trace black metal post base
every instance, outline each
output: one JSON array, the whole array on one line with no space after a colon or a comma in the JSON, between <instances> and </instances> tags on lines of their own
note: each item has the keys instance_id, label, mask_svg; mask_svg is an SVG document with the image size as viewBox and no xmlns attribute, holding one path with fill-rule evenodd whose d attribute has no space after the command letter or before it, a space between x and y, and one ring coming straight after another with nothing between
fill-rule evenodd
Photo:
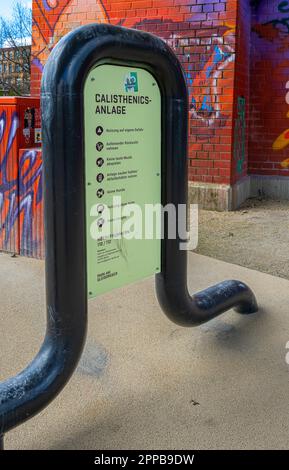
<instances>
[{"instance_id":1,"label":"black metal post base","mask_svg":"<svg viewBox=\"0 0 289 470\"><path fill-rule=\"evenodd\" d=\"M176 324L187 327L198 326L205 323L232 308L237 312L241 314L251 314L258 311L258 306L257 301L253 292L247 285L240 281L232 280L225 281L206 289L191 296L187 291L186 280L186 275L184 271L183 274L184 281L180 284L169 284L162 273L156 275L156 291L159 302L165 314ZM178 271L180 278L182 273Z\"/></svg>"}]
</instances>

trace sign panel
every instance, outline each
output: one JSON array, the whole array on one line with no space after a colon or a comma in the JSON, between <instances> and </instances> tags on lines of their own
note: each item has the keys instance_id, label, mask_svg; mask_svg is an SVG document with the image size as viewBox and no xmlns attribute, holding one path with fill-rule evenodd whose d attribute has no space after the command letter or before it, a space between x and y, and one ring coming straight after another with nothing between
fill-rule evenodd
<instances>
[{"instance_id":1,"label":"sign panel","mask_svg":"<svg viewBox=\"0 0 289 470\"><path fill-rule=\"evenodd\" d=\"M100 65L91 70L86 80L84 90L85 148L86 217L88 294L89 298L150 276L160 271L160 257L161 243L158 234L160 219L161 187L161 97L159 88L153 76L144 69L113 65Z\"/></svg>"}]
</instances>

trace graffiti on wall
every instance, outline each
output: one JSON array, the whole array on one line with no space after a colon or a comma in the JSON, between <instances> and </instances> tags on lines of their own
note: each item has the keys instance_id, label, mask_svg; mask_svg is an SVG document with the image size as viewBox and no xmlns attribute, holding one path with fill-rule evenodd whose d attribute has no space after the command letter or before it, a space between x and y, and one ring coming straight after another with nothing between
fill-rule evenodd
<instances>
[{"instance_id":1,"label":"graffiti on wall","mask_svg":"<svg viewBox=\"0 0 289 470\"><path fill-rule=\"evenodd\" d=\"M271 10L267 11L268 5L263 0L259 0L254 3L255 11L261 19L263 15L266 20L268 16L274 17L268 21L258 21L253 24L252 30L257 33L261 37L268 39L266 40L274 41L276 38L288 35L289 33L289 0L279 0L274 4L270 6Z\"/></svg>"},{"instance_id":2,"label":"graffiti on wall","mask_svg":"<svg viewBox=\"0 0 289 470\"><path fill-rule=\"evenodd\" d=\"M283 17L275 19L270 22L273 26L280 28L281 31L289 34L289 1L281 1L278 5L278 12L283 14ZM287 128L279 135L273 143L272 147L274 151L279 151L285 149L289 144L289 129ZM283 169L289 169L289 158L285 158L280 164ZM285 88L287 89L286 93L285 100L288 106L289 104L289 81L287 81ZM289 118L289 109L286 115L286 118ZM288 49L288 43L287 46Z\"/></svg>"},{"instance_id":3,"label":"graffiti on wall","mask_svg":"<svg viewBox=\"0 0 289 470\"><path fill-rule=\"evenodd\" d=\"M176 50L185 40L189 50L187 55L185 50L186 63L183 63L189 88L190 100L191 134L197 134L201 140L207 140L216 134L217 129L225 126L229 115L219 81L224 72L235 59L234 49L235 33L235 25L221 21L219 25L216 21L210 24L210 37L195 37L191 36L187 39L187 33L184 27L184 14L191 17L185 21L204 22L204 14L201 6L195 7L196 13L190 12L192 2L188 0L183 2L182 13L179 6L168 2L164 9L159 10L152 8L149 1L147 10L143 1L141 13L125 14L120 1L114 6L114 1L102 0L86 0L84 8L81 2L74 2L70 0L38 0L34 2L33 21L34 35L32 64L41 72L50 52L59 39L70 30L80 25L87 24L92 22L107 23L140 29L149 30L152 23L156 25L157 34L162 37ZM232 1L228 0L218 5L219 11L225 15L226 5ZM170 23L169 32L161 26ZM138 18L141 14L145 15L143 19ZM232 8L229 4L228 8Z\"/></svg>"},{"instance_id":4,"label":"graffiti on wall","mask_svg":"<svg viewBox=\"0 0 289 470\"><path fill-rule=\"evenodd\" d=\"M84 7L81 1L76 3L72 0L37 0L33 5L33 45L38 47L33 47L32 65L36 66L41 72L52 49L59 39L65 35L70 30L82 24L90 23L93 21L100 23L108 22L108 15L101 1L91 0L86 0ZM93 12L93 19L85 20L87 15L83 14L87 12ZM76 20L82 14L83 19ZM74 5L69 12L70 4Z\"/></svg>"},{"instance_id":5,"label":"graffiti on wall","mask_svg":"<svg viewBox=\"0 0 289 470\"><path fill-rule=\"evenodd\" d=\"M6 249L9 243L17 244L17 234L12 232L17 218L18 181L18 176L16 167L12 163L13 142L14 142L19 124L18 115L14 112L10 118L10 122L8 124L6 111L3 111L0 116L0 144L1 148L0 159L0 239L0 246L2 249Z\"/></svg>"},{"instance_id":6,"label":"graffiti on wall","mask_svg":"<svg viewBox=\"0 0 289 470\"><path fill-rule=\"evenodd\" d=\"M250 111L251 119L249 139L250 139L250 165L261 173L264 171L266 175L271 174L280 174L285 175L284 170L289 169L289 161L285 154L289 141L289 127L288 123L289 113L285 101L289 104L288 88L289 42L289 0L284 0L262 0L251 2L254 7L252 18L251 57L251 77L256 79L251 81L251 107ZM287 94L286 100L284 100L284 89L286 82Z\"/></svg>"},{"instance_id":7,"label":"graffiti on wall","mask_svg":"<svg viewBox=\"0 0 289 470\"><path fill-rule=\"evenodd\" d=\"M19 189L18 215L19 223L20 253L23 255L41 257L43 256L43 239L44 235L43 230L43 192L42 169L42 162L41 153L36 149L28 149L20 151L19 160L19 175L18 179Z\"/></svg>"},{"instance_id":8,"label":"graffiti on wall","mask_svg":"<svg viewBox=\"0 0 289 470\"><path fill-rule=\"evenodd\" d=\"M19 118L15 111L8 120L6 111L3 111L0 116L0 230L0 249L28 254L37 250L42 241L43 236L42 229L36 230L33 225L37 219L37 212L42 212L42 164L41 159L37 157L39 150L24 150L18 161L18 150L14 145L19 125Z\"/></svg>"},{"instance_id":9,"label":"graffiti on wall","mask_svg":"<svg viewBox=\"0 0 289 470\"><path fill-rule=\"evenodd\" d=\"M246 160L246 99L239 96L237 102L237 116L235 121L234 138L234 159L236 163L236 170L239 174L243 173L245 160Z\"/></svg>"},{"instance_id":10,"label":"graffiti on wall","mask_svg":"<svg viewBox=\"0 0 289 470\"><path fill-rule=\"evenodd\" d=\"M285 149L289 144L289 128L287 128L279 135L273 143L272 147L274 151L279 151ZM280 163L281 167L285 169L289 168L289 158L287 158ZM289 80L286 84L286 89L287 91L285 99L286 102L289 106ZM289 117L289 109L286 116L288 119Z\"/></svg>"},{"instance_id":11,"label":"graffiti on wall","mask_svg":"<svg viewBox=\"0 0 289 470\"><path fill-rule=\"evenodd\" d=\"M223 104L224 95L220 80L224 72L235 59L234 46L233 46L235 31L235 27L226 24L223 28L224 32L222 36L212 31L211 45L206 47L207 51L205 56L202 58L200 70L194 75L192 71L195 64L189 64L188 68L187 77L189 92L190 114L191 119L196 120L203 124L207 129L206 135L200 135L200 139L207 139L209 135L214 135L217 129L225 126L228 116L227 112L223 110ZM190 41L197 46L202 45L202 40L196 39ZM191 128L199 131L198 126L195 126L193 121ZM207 44L205 39L204 44Z\"/></svg>"},{"instance_id":12,"label":"graffiti on wall","mask_svg":"<svg viewBox=\"0 0 289 470\"><path fill-rule=\"evenodd\" d=\"M275 27L288 34L289 34L289 1L283 0L277 5L278 12L283 16L275 18L264 24L270 24Z\"/></svg>"}]
</instances>

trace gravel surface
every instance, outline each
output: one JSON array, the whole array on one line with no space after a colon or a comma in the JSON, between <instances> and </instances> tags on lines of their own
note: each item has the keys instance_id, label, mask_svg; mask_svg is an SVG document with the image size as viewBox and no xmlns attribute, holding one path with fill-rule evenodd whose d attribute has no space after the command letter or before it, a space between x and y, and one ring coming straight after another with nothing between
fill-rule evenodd
<instances>
[{"instance_id":1,"label":"gravel surface","mask_svg":"<svg viewBox=\"0 0 289 470\"><path fill-rule=\"evenodd\" d=\"M199 243L196 252L201 254L277 276L289 279L289 201L280 201L250 199L237 211L229 212L199 211Z\"/></svg>"}]
</instances>

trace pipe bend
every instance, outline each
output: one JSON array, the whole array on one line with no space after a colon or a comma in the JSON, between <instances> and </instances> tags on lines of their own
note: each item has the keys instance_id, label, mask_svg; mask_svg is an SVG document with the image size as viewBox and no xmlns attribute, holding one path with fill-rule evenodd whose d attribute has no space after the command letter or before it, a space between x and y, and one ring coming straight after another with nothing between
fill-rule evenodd
<instances>
[{"instance_id":1,"label":"pipe bend","mask_svg":"<svg viewBox=\"0 0 289 470\"><path fill-rule=\"evenodd\" d=\"M234 308L238 313L245 314L255 313L258 309L257 299L251 289L243 282L235 280L228 280L210 287L191 296L187 290L187 286L181 283L170 283L166 282L164 277L161 273L156 276L156 291L158 300L164 312L172 321L181 326L187 327L192 326L198 326L216 317L229 309Z\"/></svg>"},{"instance_id":2,"label":"pipe bend","mask_svg":"<svg viewBox=\"0 0 289 470\"><path fill-rule=\"evenodd\" d=\"M0 435L10 430L19 424L31 418L49 404L62 389L70 378L78 362L84 345L86 334L86 324L84 329L79 325L78 331L58 328L57 331L49 326L43 343L37 355L27 367L20 373L0 383Z\"/></svg>"}]
</instances>

